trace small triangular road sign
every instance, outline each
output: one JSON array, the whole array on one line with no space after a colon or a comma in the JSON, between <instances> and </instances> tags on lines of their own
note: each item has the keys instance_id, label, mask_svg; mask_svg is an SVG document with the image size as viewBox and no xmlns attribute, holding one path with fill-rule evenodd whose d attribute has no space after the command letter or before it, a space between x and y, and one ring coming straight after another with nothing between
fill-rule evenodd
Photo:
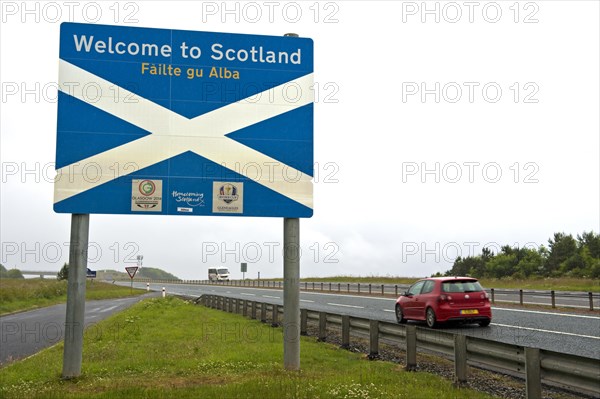
<instances>
[{"instance_id":1,"label":"small triangular road sign","mask_svg":"<svg viewBox=\"0 0 600 399\"><path fill-rule=\"evenodd\" d=\"M125 269L132 280L134 278L135 274L136 274L139 267L137 266L132 266L128 267L125 267Z\"/></svg>"}]
</instances>

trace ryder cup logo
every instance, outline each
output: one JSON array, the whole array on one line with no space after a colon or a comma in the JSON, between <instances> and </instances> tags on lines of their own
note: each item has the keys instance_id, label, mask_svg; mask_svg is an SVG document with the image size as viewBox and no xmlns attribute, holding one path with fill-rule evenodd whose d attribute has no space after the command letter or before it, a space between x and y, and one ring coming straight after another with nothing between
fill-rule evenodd
<instances>
[{"instance_id":1,"label":"ryder cup logo","mask_svg":"<svg viewBox=\"0 0 600 399\"><path fill-rule=\"evenodd\" d=\"M239 197L238 194L238 190L236 186L232 184L225 184L220 187L219 192L218 198L228 204L232 203L233 201L237 201Z\"/></svg>"}]
</instances>

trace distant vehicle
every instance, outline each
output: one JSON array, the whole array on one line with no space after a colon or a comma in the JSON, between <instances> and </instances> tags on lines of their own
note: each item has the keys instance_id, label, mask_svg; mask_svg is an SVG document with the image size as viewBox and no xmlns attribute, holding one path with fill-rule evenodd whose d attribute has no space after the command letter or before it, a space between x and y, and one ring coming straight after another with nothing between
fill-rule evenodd
<instances>
[{"instance_id":1,"label":"distant vehicle","mask_svg":"<svg viewBox=\"0 0 600 399\"><path fill-rule=\"evenodd\" d=\"M395 311L397 322L402 324L409 320L425 321L430 328L434 328L440 323L454 321L465 323L477 323L482 327L486 327L491 323L492 315L489 296L483 289L477 279L469 277L442 277L440 278L429 278L420 280L414 284L402 295L396 301Z\"/></svg>"},{"instance_id":2,"label":"distant vehicle","mask_svg":"<svg viewBox=\"0 0 600 399\"><path fill-rule=\"evenodd\" d=\"M209 268L208 273L208 277L209 281L228 281L230 276L230 272L229 272L228 268Z\"/></svg>"}]
</instances>

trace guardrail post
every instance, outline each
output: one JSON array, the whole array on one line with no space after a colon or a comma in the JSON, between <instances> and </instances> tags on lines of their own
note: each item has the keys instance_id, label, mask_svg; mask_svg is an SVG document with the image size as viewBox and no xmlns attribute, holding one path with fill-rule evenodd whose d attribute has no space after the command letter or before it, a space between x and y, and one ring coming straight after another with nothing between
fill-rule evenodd
<instances>
[{"instance_id":1,"label":"guardrail post","mask_svg":"<svg viewBox=\"0 0 600 399\"><path fill-rule=\"evenodd\" d=\"M357 290L360 295L360 283L358 283L358 287Z\"/></svg>"},{"instance_id":2,"label":"guardrail post","mask_svg":"<svg viewBox=\"0 0 600 399\"><path fill-rule=\"evenodd\" d=\"M338 292L342 291L341 290L341 283L338 283Z\"/></svg>"},{"instance_id":3,"label":"guardrail post","mask_svg":"<svg viewBox=\"0 0 600 399\"><path fill-rule=\"evenodd\" d=\"M455 377L455 385L460 386L466 384L467 380L467 353L466 336L461 334L455 334L454 337L454 355Z\"/></svg>"},{"instance_id":4,"label":"guardrail post","mask_svg":"<svg viewBox=\"0 0 600 399\"><path fill-rule=\"evenodd\" d=\"M348 282L347 287L347 291L349 294L350 290L350 285Z\"/></svg>"},{"instance_id":5,"label":"guardrail post","mask_svg":"<svg viewBox=\"0 0 600 399\"><path fill-rule=\"evenodd\" d=\"M263 302L260 305L260 320L262 323L266 323L267 319L266 312L267 314L267 304Z\"/></svg>"},{"instance_id":6,"label":"guardrail post","mask_svg":"<svg viewBox=\"0 0 600 399\"><path fill-rule=\"evenodd\" d=\"M330 281L329 286L329 292L333 291L332 290L332 284Z\"/></svg>"},{"instance_id":7,"label":"guardrail post","mask_svg":"<svg viewBox=\"0 0 600 399\"><path fill-rule=\"evenodd\" d=\"M326 329L326 313L324 312L319 312L319 330L318 341L324 342L326 339L327 334Z\"/></svg>"},{"instance_id":8,"label":"guardrail post","mask_svg":"<svg viewBox=\"0 0 600 399\"><path fill-rule=\"evenodd\" d=\"M369 295L373 294L372 293L372 285L370 282L368 286L369 290Z\"/></svg>"},{"instance_id":9,"label":"guardrail post","mask_svg":"<svg viewBox=\"0 0 600 399\"><path fill-rule=\"evenodd\" d=\"M277 327L279 326L278 317L279 317L278 310L278 305L274 304L273 306L272 304L272 321L271 326L273 327Z\"/></svg>"},{"instance_id":10,"label":"guardrail post","mask_svg":"<svg viewBox=\"0 0 600 399\"><path fill-rule=\"evenodd\" d=\"M251 304L251 319L256 319L256 312L257 310L256 301L252 301Z\"/></svg>"},{"instance_id":11,"label":"guardrail post","mask_svg":"<svg viewBox=\"0 0 600 399\"><path fill-rule=\"evenodd\" d=\"M395 295L397 298L398 294L398 286L396 283L395 288Z\"/></svg>"},{"instance_id":12,"label":"guardrail post","mask_svg":"<svg viewBox=\"0 0 600 399\"><path fill-rule=\"evenodd\" d=\"M368 359L373 360L380 358L378 353L379 345L379 320L370 320L370 326L369 331L370 335L369 346L369 352Z\"/></svg>"},{"instance_id":13,"label":"guardrail post","mask_svg":"<svg viewBox=\"0 0 600 399\"><path fill-rule=\"evenodd\" d=\"M234 299L233 298L229 298L228 305L229 305L228 308L229 313L233 313L233 303Z\"/></svg>"},{"instance_id":14,"label":"guardrail post","mask_svg":"<svg viewBox=\"0 0 600 399\"><path fill-rule=\"evenodd\" d=\"M381 294L383 297L384 293L384 284L382 284L381 287Z\"/></svg>"},{"instance_id":15,"label":"guardrail post","mask_svg":"<svg viewBox=\"0 0 600 399\"><path fill-rule=\"evenodd\" d=\"M342 339L341 348L348 349L350 345L350 316L348 315L342 315Z\"/></svg>"},{"instance_id":16,"label":"guardrail post","mask_svg":"<svg viewBox=\"0 0 600 399\"><path fill-rule=\"evenodd\" d=\"M312 282L312 289L314 292L315 288L315 284L316 283Z\"/></svg>"},{"instance_id":17,"label":"guardrail post","mask_svg":"<svg viewBox=\"0 0 600 399\"><path fill-rule=\"evenodd\" d=\"M282 287L282 283L283 282L279 281L279 286L280 290Z\"/></svg>"},{"instance_id":18,"label":"guardrail post","mask_svg":"<svg viewBox=\"0 0 600 399\"><path fill-rule=\"evenodd\" d=\"M323 291L324 285L323 281L322 283L321 281L321 291Z\"/></svg>"},{"instance_id":19,"label":"guardrail post","mask_svg":"<svg viewBox=\"0 0 600 399\"><path fill-rule=\"evenodd\" d=\"M301 309L300 311L301 313L300 334L306 336L307 334L307 326L308 318L307 309Z\"/></svg>"},{"instance_id":20,"label":"guardrail post","mask_svg":"<svg viewBox=\"0 0 600 399\"><path fill-rule=\"evenodd\" d=\"M239 299L235 298L237 299L234 299L234 310L236 314L239 314Z\"/></svg>"},{"instance_id":21,"label":"guardrail post","mask_svg":"<svg viewBox=\"0 0 600 399\"><path fill-rule=\"evenodd\" d=\"M308 289L307 286L308 288L308 284L306 281L305 284L305 288L303 289L308 290Z\"/></svg>"},{"instance_id":22,"label":"guardrail post","mask_svg":"<svg viewBox=\"0 0 600 399\"><path fill-rule=\"evenodd\" d=\"M416 326L412 325L406 325L406 365L405 369L408 371L412 371L416 370L417 364L417 349L416 330Z\"/></svg>"},{"instance_id":23,"label":"guardrail post","mask_svg":"<svg viewBox=\"0 0 600 399\"><path fill-rule=\"evenodd\" d=\"M525 351L526 375L526 399L542 399L540 363L540 350L537 348L527 348L526 346Z\"/></svg>"},{"instance_id":24,"label":"guardrail post","mask_svg":"<svg viewBox=\"0 0 600 399\"><path fill-rule=\"evenodd\" d=\"M491 300L492 304L495 304L495 292L494 288L491 288Z\"/></svg>"},{"instance_id":25,"label":"guardrail post","mask_svg":"<svg viewBox=\"0 0 600 399\"><path fill-rule=\"evenodd\" d=\"M552 308L556 308L555 297L555 291L553 290L551 290L551 300Z\"/></svg>"},{"instance_id":26,"label":"guardrail post","mask_svg":"<svg viewBox=\"0 0 600 399\"><path fill-rule=\"evenodd\" d=\"M521 288L519 291L519 299L520 305L523 305L523 291Z\"/></svg>"},{"instance_id":27,"label":"guardrail post","mask_svg":"<svg viewBox=\"0 0 600 399\"><path fill-rule=\"evenodd\" d=\"M242 300L241 304L242 306L242 315L245 317L247 317L247 302L246 300Z\"/></svg>"},{"instance_id":28,"label":"guardrail post","mask_svg":"<svg viewBox=\"0 0 600 399\"><path fill-rule=\"evenodd\" d=\"M589 305L590 311L593 311L594 309L593 298L593 294L592 292L588 292L589 301Z\"/></svg>"}]
</instances>

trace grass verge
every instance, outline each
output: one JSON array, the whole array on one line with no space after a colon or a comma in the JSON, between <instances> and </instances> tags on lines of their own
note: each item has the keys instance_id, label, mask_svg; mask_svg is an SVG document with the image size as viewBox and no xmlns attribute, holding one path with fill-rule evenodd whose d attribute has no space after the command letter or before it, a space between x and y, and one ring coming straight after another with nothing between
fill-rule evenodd
<instances>
[{"instance_id":1,"label":"grass verge","mask_svg":"<svg viewBox=\"0 0 600 399\"><path fill-rule=\"evenodd\" d=\"M509 289L570 291L600 292L600 279L565 278L546 278L516 279L480 279L481 284L486 288L505 289ZM334 276L332 277L318 277L302 278L300 282L365 283L411 285L422 277L401 277L379 276L358 277L356 276ZM265 280L278 281L283 279L267 279Z\"/></svg>"},{"instance_id":2,"label":"grass verge","mask_svg":"<svg viewBox=\"0 0 600 399\"><path fill-rule=\"evenodd\" d=\"M93 329L86 332L84 340L83 375L75 380L61 381L62 343L35 356L0 369L0 397L5 398L219 398L374 398L491 398L481 392L455 388L450 381L427 373L403 371L396 363L366 360L364 355L346 351L329 344L317 343L314 338L302 337L301 372L284 371L282 367L282 330L258 322L244 319L240 316L189 304L176 298L156 298L143 301L129 309L100 323Z\"/></svg>"},{"instance_id":3,"label":"grass verge","mask_svg":"<svg viewBox=\"0 0 600 399\"><path fill-rule=\"evenodd\" d=\"M3 279L0 279L0 315L13 312L33 309L66 302L67 282L47 279ZM94 300L118 298L141 294L145 292L144 290L135 289L131 291L130 287L126 287L95 281L96 282L87 281L86 286L86 299L90 300Z\"/></svg>"}]
</instances>

